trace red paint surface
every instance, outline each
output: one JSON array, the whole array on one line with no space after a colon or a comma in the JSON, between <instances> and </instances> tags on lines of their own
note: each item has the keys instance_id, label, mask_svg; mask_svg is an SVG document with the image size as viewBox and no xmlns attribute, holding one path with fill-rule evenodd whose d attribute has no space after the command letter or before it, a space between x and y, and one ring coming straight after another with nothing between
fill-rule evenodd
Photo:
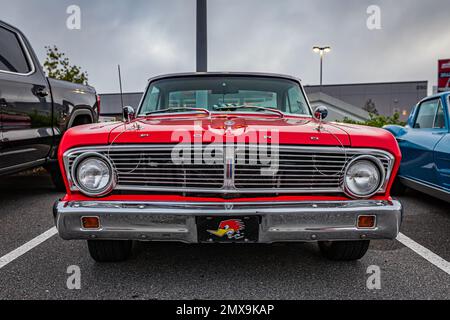
<instances>
[{"instance_id":1,"label":"red paint surface","mask_svg":"<svg viewBox=\"0 0 450 320\"><path fill-rule=\"evenodd\" d=\"M66 201L102 201L106 202L111 201L118 201L143 202L147 201L152 202L214 202L223 203L232 202L236 203L241 202L249 202L253 203L264 202L303 202L326 201L342 201L349 200L348 198L340 196L289 196L267 197L259 197L228 199L209 197L185 197L178 195L114 195L96 199L91 198L78 193L76 194L67 195L61 200ZM377 196L372 198L375 200L393 200L389 197L383 196Z\"/></svg>"}]
</instances>

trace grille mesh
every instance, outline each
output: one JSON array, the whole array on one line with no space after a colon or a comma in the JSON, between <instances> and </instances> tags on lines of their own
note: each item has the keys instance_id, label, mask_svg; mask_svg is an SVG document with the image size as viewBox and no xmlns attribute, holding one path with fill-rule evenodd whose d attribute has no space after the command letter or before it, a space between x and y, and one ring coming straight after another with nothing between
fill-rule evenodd
<instances>
[{"instance_id":1,"label":"grille mesh","mask_svg":"<svg viewBox=\"0 0 450 320\"><path fill-rule=\"evenodd\" d=\"M73 150L66 156L69 176L76 157L86 152L97 152L110 159L117 173L118 181L116 189L121 190L134 190L194 192L198 191L203 192L240 193L244 192L267 193L271 192L284 193L342 192L341 183L346 164L359 155L367 154L364 150L333 148L282 146L273 150L269 147L262 157L256 146L236 146L231 148L233 163L232 177L227 177L227 168L226 164L230 147L215 149L213 161L201 161L194 157L194 153L189 153L176 161L172 161L172 154L173 146L116 146L109 148L96 148ZM393 158L385 153L370 149L371 154L381 160L388 178L393 164ZM224 188L226 178L234 181L234 189ZM204 150L197 151L201 154Z\"/></svg>"}]
</instances>

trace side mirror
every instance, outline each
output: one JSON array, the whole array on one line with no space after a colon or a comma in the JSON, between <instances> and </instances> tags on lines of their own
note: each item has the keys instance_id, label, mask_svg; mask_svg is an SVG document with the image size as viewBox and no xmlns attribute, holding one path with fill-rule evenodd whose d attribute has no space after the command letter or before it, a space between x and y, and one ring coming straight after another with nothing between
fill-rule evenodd
<instances>
[{"instance_id":1,"label":"side mirror","mask_svg":"<svg viewBox=\"0 0 450 320\"><path fill-rule=\"evenodd\" d=\"M123 120L128 123L129 122L133 121L135 118L135 111L133 107L129 106L125 106L123 109Z\"/></svg>"},{"instance_id":2,"label":"side mirror","mask_svg":"<svg viewBox=\"0 0 450 320\"><path fill-rule=\"evenodd\" d=\"M328 115L328 111L327 107L323 106L319 106L315 109L314 113L314 117L319 120L324 120Z\"/></svg>"}]
</instances>

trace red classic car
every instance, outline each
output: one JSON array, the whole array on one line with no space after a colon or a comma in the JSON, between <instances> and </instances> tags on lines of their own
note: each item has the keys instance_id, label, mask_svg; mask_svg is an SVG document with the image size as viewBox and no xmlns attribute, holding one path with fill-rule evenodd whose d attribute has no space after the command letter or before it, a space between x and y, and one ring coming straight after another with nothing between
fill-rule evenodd
<instances>
[{"instance_id":1,"label":"red classic car","mask_svg":"<svg viewBox=\"0 0 450 320\"><path fill-rule=\"evenodd\" d=\"M196 73L163 76L151 79L137 112L130 107L124 107L124 122L86 125L70 129L63 138L58 154L68 194L55 204L54 213L57 228L61 237L67 240L87 240L91 256L97 261L103 262L124 260L131 254L133 241L176 241L188 243L240 243L317 242L324 256L333 260L355 260L364 257L371 239L395 239L399 232L402 216L402 205L390 197L390 189L401 160L401 154L395 138L386 130L323 121L329 111L321 106L313 113L299 80L288 76L252 73Z\"/></svg>"}]
</instances>

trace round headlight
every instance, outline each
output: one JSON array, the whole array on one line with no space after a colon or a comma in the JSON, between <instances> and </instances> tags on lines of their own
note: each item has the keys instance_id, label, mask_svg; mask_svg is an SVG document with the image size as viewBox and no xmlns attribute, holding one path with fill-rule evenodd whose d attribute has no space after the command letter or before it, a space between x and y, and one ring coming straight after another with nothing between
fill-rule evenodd
<instances>
[{"instance_id":1,"label":"round headlight","mask_svg":"<svg viewBox=\"0 0 450 320\"><path fill-rule=\"evenodd\" d=\"M346 193L355 198L367 198L372 196L378 192L385 178L385 174L384 169L381 163L377 158L370 156L362 156L351 161L346 170L344 177L344 187Z\"/></svg>"},{"instance_id":2,"label":"round headlight","mask_svg":"<svg viewBox=\"0 0 450 320\"><path fill-rule=\"evenodd\" d=\"M99 197L103 196L112 191L115 181L111 164L107 159L100 155L94 155L85 155L76 160L73 166L73 175L75 184L81 192L89 196Z\"/></svg>"}]
</instances>

